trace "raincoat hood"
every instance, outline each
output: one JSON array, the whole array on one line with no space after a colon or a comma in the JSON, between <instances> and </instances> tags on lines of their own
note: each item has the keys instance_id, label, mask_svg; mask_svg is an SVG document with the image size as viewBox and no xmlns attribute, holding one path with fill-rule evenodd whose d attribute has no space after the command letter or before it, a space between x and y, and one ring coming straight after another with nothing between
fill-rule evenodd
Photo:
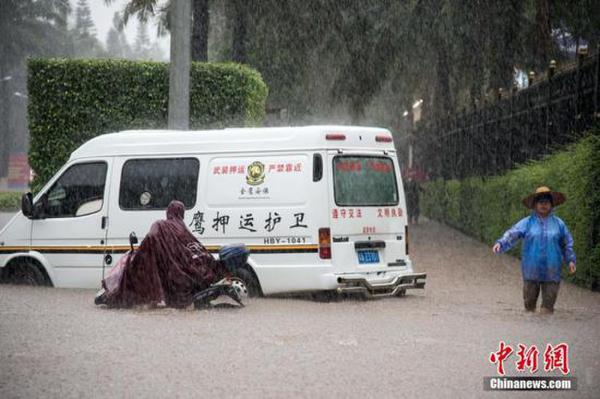
<instances>
[{"instance_id":1,"label":"raincoat hood","mask_svg":"<svg viewBox=\"0 0 600 399\"><path fill-rule=\"evenodd\" d=\"M168 206L166 214L168 220L175 219L183 220L185 211L185 207L183 203L179 201L175 200L172 200Z\"/></svg>"}]
</instances>

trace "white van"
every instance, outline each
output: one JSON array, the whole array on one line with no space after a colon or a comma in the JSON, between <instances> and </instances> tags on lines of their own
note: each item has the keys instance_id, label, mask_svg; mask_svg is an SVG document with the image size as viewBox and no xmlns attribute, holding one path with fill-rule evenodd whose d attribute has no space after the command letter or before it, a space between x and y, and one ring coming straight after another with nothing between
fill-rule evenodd
<instances>
[{"instance_id":1,"label":"white van","mask_svg":"<svg viewBox=\"0 0 600 399\"><path fill-rule=\"evenodd\" d=\"M209 250L216 253L222 244L245 243L251 253L247 265L239 274L254 295L324 290L343 292L361 292L370 296L401 295L408 288L424 288L426 273L414 273L408 254L408 228L403 187L391 133L385 129L341 126L313 126L276 128L247 128L204 131L129 131L99 136L82 145L36 197L24 195L23 208L0 233L0 269L4 281L69 287L98 288L102 278L127 250L129 233L135 231L141 240L154 221L165 218L165 209L171 200L178 199L186 205L185 224Z\"/></svg>"}]
</instances>

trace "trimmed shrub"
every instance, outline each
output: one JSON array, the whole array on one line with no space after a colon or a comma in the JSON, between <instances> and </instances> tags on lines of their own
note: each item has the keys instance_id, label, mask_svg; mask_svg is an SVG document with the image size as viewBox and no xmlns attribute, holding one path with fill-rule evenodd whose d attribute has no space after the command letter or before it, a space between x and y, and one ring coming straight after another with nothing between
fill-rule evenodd
<instances>
[{"instance_id":1,"label":"trimmed shrub","mask_svg":"<svg viewBox=\"0 0 600 399\"><path fill-rule=\"evenodd\" d=\"M540 186L547 186L554 190L563 192L567 197L567 202L556 208L556 214L565 221L572 233L575 243L575 251L578 258L576 275L570 276L565 274L566 278L578 284L593 288L600 282L600 129L596 129L577 143L571 145L564 150L539 161L530 163L499 176L484 179L479 177L469 178L462 181L450 180L438 180L427 183L422 198L422 206L424 214L458 229L491 245L511 226L530 212L522 205L521 200ZM515 255L519 253L518 248L512 250Z\"/></svg>"},{"instance_id":2,"label":"trimmed shrub","mask_svg":"<svg viewBox=\"0 0 600 399\"><path fill-rule=\"evenodd\" d=\"M29 162L36 174L33 186L38 189L66 162L71 152L88 140L101 134L130 129L163 129L167 128L169 68L167 63L108 60L30 59L28 63L29 120L30 140ZM190 90L190 129L220 128L230 126L253 126L261 123L265 114L265 104L268 90L259 73L251 68L238 64L192 63Z\"/></svg>"},{"instance_id":3,"label":"trimmed shrub","mask_svg":"<svg viewBox=\"0 0 600 399\"><path fill-rule=\"evenodd\" d=\"M18 192L0 192L0 212L4 212L13 211L19 210L21 206L21 199L22 193Z\"/></svg>"}]
</instances>

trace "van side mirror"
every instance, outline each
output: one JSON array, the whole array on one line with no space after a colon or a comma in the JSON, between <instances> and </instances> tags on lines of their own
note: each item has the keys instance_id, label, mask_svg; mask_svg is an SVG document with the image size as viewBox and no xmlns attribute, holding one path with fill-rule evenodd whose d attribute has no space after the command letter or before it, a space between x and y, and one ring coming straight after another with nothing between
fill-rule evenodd
<instances>
[{"instance_id":1,"label":"van side mirror","mask_svg":"<svg viewBox=\"0 0 600 399\"><path fill-rule=\"evenodd\" d=\"M131 251L133 252L135 243L136 244L138 244L138 239L135 233L136 232L131 232L129 236L129 240Z\"/></svg>"},{"instance_id":2,"label":"van side mirror","mask_svg":"<svg viewBox=\"0 0 600 399\"><path fill-rule=\"evenodd\" d=\"M24 193L21 199L21 209L24 216L31 219L33 215L33 197L31 192L29 192L25 194Z\"/></svg>"}]
</instances>

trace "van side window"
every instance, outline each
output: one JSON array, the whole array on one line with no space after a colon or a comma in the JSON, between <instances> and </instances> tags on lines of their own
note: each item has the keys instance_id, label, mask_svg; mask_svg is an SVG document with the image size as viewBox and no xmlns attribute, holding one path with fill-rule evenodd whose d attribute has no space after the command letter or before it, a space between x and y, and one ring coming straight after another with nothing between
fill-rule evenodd
<instances>
[{"instance_id":1,"label":"van side window","mask_svg":"<svg viewBox=\"0 0 600 399\"><path fill-rule=\"evenodd\" d=\"M86 163L73 165L66 170L52 186L43 197L47 202L44 208L44 216L47 218L57 218L81 216L88 215L100 211L102 208L107 168L107 164L103 162L97 162L93 163Z\"/></svg>"},{"instance_id":2,"label":"van side window","mask_svg":"<svg viewBox=\"0 0 600 399\"><path fill-rule=\"evenodd\" d=\"M199 161L194 158L172 158L168 159L138 159L126 161L122 169L119 196L119 204L122 210L147 210L166 209L171 200L178 200L184 203L187 209L192 208L196 202L199 167Z\"/></svg>"},{"instance_id":3,"label":"van side window","mask_svg":"<svg viewBox=\"0 0 600 399\"><path fill-rule=\"evenodd\" d=\"M319 154L314 154L313 157L313 182L317 182L321 180L323 172L323 165L322 156Z\"/></svg>"}]
</instances>

